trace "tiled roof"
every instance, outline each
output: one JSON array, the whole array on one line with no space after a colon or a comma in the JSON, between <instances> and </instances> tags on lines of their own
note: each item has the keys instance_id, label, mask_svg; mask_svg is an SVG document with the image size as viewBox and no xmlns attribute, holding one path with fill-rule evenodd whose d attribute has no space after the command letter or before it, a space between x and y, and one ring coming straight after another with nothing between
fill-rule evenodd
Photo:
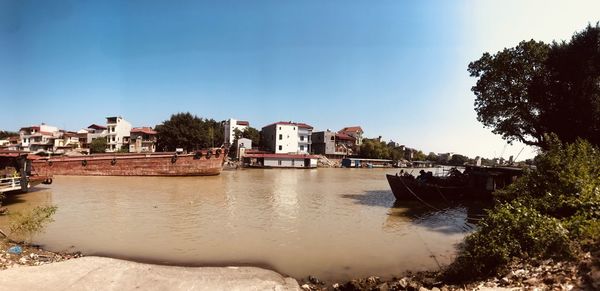
<instances>
[{"instance_id":1,"label":"tiled roof","mask_svg":"<svg viewBox=\"0 0 600 291\"><path fill-rule=\"evenodd\" d=\"M154 135L158 133L155 131L150 127L136 127L131 130L131 133L141 133L145 134Z\"/></svg>"},{"instance_id":2,"label":"tiled roof","mask_svg":"<svg viewBox=\"0 0 600 291\"><path fill-rule=\"evenodd\" d=\"M353 141L357 140L355 138L344 133L337 133L336 136L337 139L342 140L349 140Z\"/></svg>"},{"instance_id":3,"label":"tiled roof","mask_svg":"<svg viewBox=\"0 0 600 291\"><path fill-rule=\"evenodd\" d=\"M363 132L362 128L359 126L354 126L350 127L346 127L339 131L342 132Z\"/></svg>"},{"instance_id":4,"label":"tiled roof","mask_svg":"<svg viewBox=\"0 0 600 291\"><path fill-rule=\"evenodd\" d=\"M107 127L95 124L91 124L93 125L88 126L88 128L99 129L107 129Z\"/></svg>"}]
</instances>

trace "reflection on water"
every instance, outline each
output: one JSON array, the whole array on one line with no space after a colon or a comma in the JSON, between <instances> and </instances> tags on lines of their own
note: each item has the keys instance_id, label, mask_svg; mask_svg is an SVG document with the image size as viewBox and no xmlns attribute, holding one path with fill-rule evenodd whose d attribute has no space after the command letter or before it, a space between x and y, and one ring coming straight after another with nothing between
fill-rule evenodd
<instances>
[{"instance_id":1,"label":"reflection on water","mask_svg":"<svg viewBox=\"0 0 600 291\"><path fill-rule=\"evenodd\" d=\"M406 270L438 269L438 264L448 264L454 257L456 244L474 227L466 219L472 207L439 205L440 211L435 211L417 203L396 203L384 177L394 169L253 170L227 171L216 177L55 177L53 185L39 187L38 191L8 198L9 208L14 211L46 204L55 204L60 208L45 233L34 240L52 250L78 250L91 255L102 255L161 263L193 265L257 265L271 268L288 275L301 278L311 274L323 279L336 280L373 275L391 276ZM8 222L4 216L0 221L0 228Z\"/></svg>"}]
</instances>

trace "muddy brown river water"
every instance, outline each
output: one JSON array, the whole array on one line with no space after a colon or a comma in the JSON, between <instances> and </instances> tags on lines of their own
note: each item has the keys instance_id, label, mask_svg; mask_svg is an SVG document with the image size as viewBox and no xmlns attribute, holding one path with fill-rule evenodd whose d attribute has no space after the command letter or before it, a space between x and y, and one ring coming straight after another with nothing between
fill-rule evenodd
<instances>
[{"instance_id":1,"label":"muddy brown river water","mask_svg":"<svg viewBox=\"0 0 600 291\"><path fill-rule=\"evenodd\" d=\"M40 205L55 204L58 210L45 232L34 237L33 241L52 251L80 251L88 255L100 255L156 263L200 266L209 265L254 265L268 268L298 278L314 275L325 280L340 280L373 275L392 276L407 270L435 269L452 261L455 255L456 245L473 227L466 219L471 208L460 205L436 205L434 210L418 203L395 203L385 177L385 173L394 173L395 169L351 169L269 170L251 169L225 172L215 177L90 177L56 176L52 185L41 185L33 192L8 197L4 204L12 211L20 211ZM0 226L5 228L10 217L0 217Z\"/></svg>"}]
</instances>

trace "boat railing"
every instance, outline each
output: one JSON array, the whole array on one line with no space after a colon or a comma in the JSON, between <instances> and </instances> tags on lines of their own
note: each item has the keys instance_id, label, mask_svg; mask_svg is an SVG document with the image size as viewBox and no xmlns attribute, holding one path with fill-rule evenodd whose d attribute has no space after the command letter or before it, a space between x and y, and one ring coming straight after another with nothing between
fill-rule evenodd
<instances>
[{"instance_id":1,"label":"boat railing","mask_svg":"<svg viewBox=\"0 0 600 291\"><path fill-rule=\"evenodd\" d=\"M21 177L17 176L18 177L14 177L0 178L0 193L2 193L21 189Z\"/></svg>"}]
</instances>

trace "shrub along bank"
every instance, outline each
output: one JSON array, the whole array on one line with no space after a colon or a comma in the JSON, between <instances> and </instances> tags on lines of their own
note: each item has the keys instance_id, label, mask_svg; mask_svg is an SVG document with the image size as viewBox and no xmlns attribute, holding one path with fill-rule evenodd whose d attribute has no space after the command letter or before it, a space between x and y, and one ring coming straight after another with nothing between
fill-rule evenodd
<instances>
[{"instance_id":1,"label":"shrub along bank","mask_svg":"<svg viewBox=\"0 0 600 291\"><path fill-rule=\"evenodd\" d=\"M495 206L481 222L477 231L466 237L458 257L448 268L445 273L446 280L457 281L472 280L496 275L506 270L507 266L516 260L541 260L545 259L574 260L581 257L586 252L596 253L600 245L600 150L583 139L570 144L562 143L555 137L548 137L549 142L547 151L538 155L535 160L536 170L527 172L507 189L493 193L497 202Z\"/></svg>"}]
</instances>

